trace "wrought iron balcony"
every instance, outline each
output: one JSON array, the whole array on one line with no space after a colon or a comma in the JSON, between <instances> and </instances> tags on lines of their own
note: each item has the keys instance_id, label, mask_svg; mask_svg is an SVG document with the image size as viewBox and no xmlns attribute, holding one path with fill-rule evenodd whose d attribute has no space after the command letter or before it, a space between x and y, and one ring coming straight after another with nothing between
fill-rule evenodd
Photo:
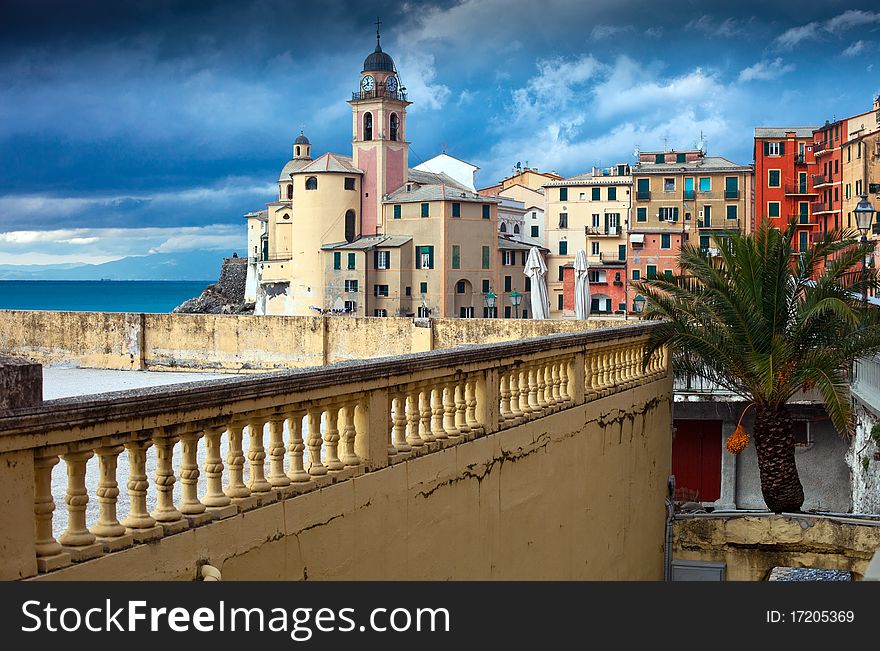
<instances>
[{"instance_id":1,"label":"wrought iron balcony","mask_svg":"<svg viewBox=\"0 0 880 651\"><path fill-rule=\"evenodd\" d=\"M804 183L787 183L785 186L785 195L801 195L818 194L815 190L810 188L808 184Z\"/></svg>"},{"instance_id":2,"label":"wrought iron balcony","mask_svg":"<svg viewBox=\"0 0 880 651\"><path fill-rule=\"evenodd\" d=\"M651 191L636 191L636 199L640 201L647 201L651 199Z\"/></svg>"},{"instance_id":3,"label":"wrought iron balcony","mask_svg":"<svg viewBox=\"0 0 880 651\"><path fill-rule=\"evenodd\" d=\"M408 101L406 92L400 90L392 92L388 91L383 88L370 91L357 91L352 93L352 100L356 101L363 100L381 98L403 101Z\"/></svg>"},{"instance_id":4,"label":"wrought iron balcony","mask_svg":"<svg viewBox=\"0 0 880 651\"><path fill-rule=\"evenodd\" d=\"M813 186L816 187L823 185L830 184L832 183L832 178L828 177L823 174L813 174L812 177Z\"/></svg>"},{"instance_id":5,"label":"wrought iron balcony","mask_svg":"<svg viewBox=\"0 0 880 651\"><path fill-rule=\"evenodd\" d=\"M732 190L724 189L724 199L738 199L740 195L739 190Z\"/></svg>"},{"instance_id":6,"label":"wrought iron balcony","mask_svg":"<svg viewBox=\"0 0 880 651\"><path fill-rule=\"evenodd\" d=\"M693 200L695 197L695 191L693 190L684 190L684 200Z\"/></svg>"}]
</instances>

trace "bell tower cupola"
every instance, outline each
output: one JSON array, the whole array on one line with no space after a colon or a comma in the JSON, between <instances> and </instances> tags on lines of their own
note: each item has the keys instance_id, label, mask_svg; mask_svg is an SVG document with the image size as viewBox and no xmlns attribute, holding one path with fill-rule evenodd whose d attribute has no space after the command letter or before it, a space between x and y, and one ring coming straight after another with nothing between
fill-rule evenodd
<instances>
[{"instance_id":1,"label":"bell tower cupola","mask_svg":"<svg viewBox=\"0 0 880 651\"><path fill-rule=\"evenodd\" d=\"M304 134L303 130L295 140L293 147L293 160L311 160L310 150L311 146L309 139Z\"/></svg>"},{"instance_id":2,"label":"bell tower cupola","mask_svg":"<svg viewBox=\"0 0 880 651\"><path fill-rule=\"evenodd\" d=\"M376 49L365 58L360 76L359 87L349 102L352 108L352 156L354 165L364 172L362 191L361 233L365 235L378 234L381 228L382 204L384 195L395 191L405 183L408 170L408 143L406 139L406 108L411 103L407 101L406 90L401 84L393 58L381 48L380 21L376 21Z\"/></svg>"}]
</instances>

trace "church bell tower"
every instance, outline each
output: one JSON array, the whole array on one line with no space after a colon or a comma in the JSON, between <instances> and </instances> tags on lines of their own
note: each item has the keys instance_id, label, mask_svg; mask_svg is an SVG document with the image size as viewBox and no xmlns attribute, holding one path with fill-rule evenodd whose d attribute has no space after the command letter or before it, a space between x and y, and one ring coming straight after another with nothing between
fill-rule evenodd
<instances>
[{"instance_id":1,"label":"church bell tower","mask_svg":"<svg viewBox=\"0 0 880 651\"><path fill-rule=\"evenodd\" d=\"M379 27L381 23L377 21L377 42L375 50L365 59L358 91L354 92L349 102L352 108L352 155L354 165L363 171L361 229L362 235L373 235L379 231L382 221L382 206L383 196L400 188L406 181L408 169L408 143L406 139L406 108L411 103L407 101L405 87L402 87L392 57L381 49Z\"/></svg>"}]
</instances>

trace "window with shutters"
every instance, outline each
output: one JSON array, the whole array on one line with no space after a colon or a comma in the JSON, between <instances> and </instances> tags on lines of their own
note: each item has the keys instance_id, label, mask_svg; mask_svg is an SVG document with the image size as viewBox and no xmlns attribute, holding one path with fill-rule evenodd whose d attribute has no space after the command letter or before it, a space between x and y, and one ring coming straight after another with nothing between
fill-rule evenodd
<instances>
[{"instance_id":1,"label":"window with shutters","mask_svg":"<svg viewBox=\"0 0 880 651\"><path fill-rule=\"evenodd\" d=\"M460 269L460 245L452 245L452 269Z\"/></svg>"},{"instance_id":2,"label":"window with shutters","mask_svg":"<svg viewBox=\"0 0 880 651\"><path fill-rule=\"evenodd\" d=\"M600 254L600 246L599 242L591 242L591 255L595 256L599 256Z\"/></svg>"},{"instance_id":3,"label":"window with shutters","mask_svg":"<svg viewBox=\"0 0 880 651\"><path fill-rule=\"evenodd\" d=\"M563 294L559 294L558 297L557 302L557 306L558 310L563 310L564 308L564 298Z\"/></svg>"},{"instance_id":4,"label":"window with shutters","mask_svg":"<svg viewBox=\"0 0 880 651\"><path fill-rule=\"evenodd\" d=\"M560 266L558 269L558 281L560 281L560 282L564 280L564 267Z\"/></svg>"},{"instance_id":5,"label":"window with shutters","mask_svg":"<svg viewBox=\"0 0 880 651\"><path fill-rule=\"evenodd\" d=\"M525 277L524 287L524 291L526 292L530 292L531 290L531 278L527 276L528 277Z\"/></svg>"},{"instance_id":6,"label":"window with shutters","mask_svg":"<svg viewBox=\"0 0 880 651\"><path fill-rule=\"evenodd\" d=\"M600 227L600 214L592 214L592 228L595 229L599 229Z\"/></svg>"},{"instance_id":7,"label":"window with shutters","mask_svg":"<svg viewBox=\"0 0 880 651\"><path fill-rule=\"evenodd\" d=\"M726 205L726 218L730 220L736 220L738 217L738 205Z\"/></svg>"},{"instance_id":8,"label":"window with shutters","mask_svg":"<svg viewBox=\"0 0 880 651\"><path fill-rule=\"evenodd\" d=\"M532 239L533 238L538 238L539 236L539 226L532 225L530 229Z\"/></svg>"},{"instance_id":9,"label":"window with shutters","mask_svg":"<svg viewBox=\"0 0 880 651\"><path fill-rule=\"evenodd\" d=\"M505 276L504 279L504 291L509 293L510 291L511 293L512 283L512 276Z\"/></svg>"},{"instance_id":10,"label":"window with shutters","mask_svg":"<svg viewBox=\"0 0 880 651\"><path fill-rule=\"evenodd\" d=\"M466 292L466 281L462 280L461 280L456 283L456 293L459 294L465 294Z\"/></svg>"},{"instance_id":11,"label":"window with shutters","mask_svg":"<svg viewBox=\"0 0 880 651\"><path fill-rule=\"evenodd\" d=\"M768 209L767 213L769 217L780 217L780 202L768 202Z\"/></svg>"},{"instance_id":12,"label":"window with shutters","mask_svg":"<svg viewBox=\"0 0 880 651\"><path fill-rule=\"evenodd\" d=\"M344 280L344 289L346 293L356 293L358 290L358 280Z\"/></svg>"},{"instance_id":13,"label":"window with shutters","mask_svg":"<svg viewBox=\"0 0 880 651\"><path fill-rule=\"evenodd\" d=\"M559 255L567 255L567 241L563 240L559 242Z\"/></svg>"},{"instance_id":14,"label":"window with shutters","mask_svg":"<svg viewBox=\"0 0 880 651\"><path fill-rule=\"evenodd\" d=\"M632 272L632 280L635 281L639 281L641 278L641 270L639 269L633 269Z\"/></svg>"},{"instance_id":15,"label":"window with shutters","mask_svg":"<svg viewBox=\"0 0 880 651\"><path fill-rule=\"evenodd\" d=\"M781 181L781 170L777 169L769 169L768 172L768 187L780 187Z\"/></svg>"},{"instance_id":16,"label":"window with shutters","mask_svg":"<svg viewBox=\"0 0 880 651\"><path fill-rule=\"evenodd\" d=\"M608 200L616 200L617 198L616 187L610 187L607 189L608 195Z\"/></svg>"},{"instance_id":17,"label":"window with shutters","mask_svg":"<svg viewBox=\"0 0 880 651\"><path fill-rule=\"evenodd\" d=\"M507 266L511 266L516 264L516 252L507 250L502 252L502 265Z\"/></svg>"},{"instance_id":18,"label":"window with shutters","mask_svg":"<svg viewBox=\"0 0 880 651\"><path fill-rule=\"evenodd\" d=\"M393 206L393 218L396 219L400 219L401 217L401 204L397 204Z\"/></svg>"},{"instance_id":19,"label":"window with shutters","mask_svg":"<svg viewBox=\"0 0 880 651\"><path fill-rule=\"evenodd\" d=\"M481 259L482 265L482 269L490 269L490 247L486 246L482 246L482 254Z\"/></svg>"},{"instance_id":20,"label":"window with shutters","mask_svg":"<svg viewBox=\"0 0 880 651\"><path fill-rule=\"evenodd\" d=\"M426 294L428 290L428 283L426 282L421 282L420 285L420 293L422 294Z\"/></svg>"},{"instance_id":21,"label":"window with shutters","mask_svg":"<svg viewBox=\"0 0 880 651\"><path fill-rule=\"evenodd\" d=\"M390 251L376 251L374 260L375 264L375 268L381 270L385 270L390 268Z\"/></svg>"},{"instance_id":22,"label":"window with shutters","mask_svg":"<svg viewBox=\"0 0 880 651\"><path fill-rule=\"evenodd\" d=\"M657 270L656 265L647 265L646 274L648 280L656 279L657 274Z\"/></svg>"},{"instance_id":23,"label":"window with shutters","mask_svg":"<svg viewBox=\"0 0 880 651\"><path fill-rule=\"evenodd\" d=\"M661 249L671 249L671 234L661 234Z\"/></svg>"},{"instance_id":24,"label":"window with shutters","mask_svg":"<svg viewBox=\"0 0 880 651\"><path fill-rule=\"evenodd\" d=\"M668 177L663 179L663 187L664 191L675 191L675 178Z\"/></svg>"},{"instance_id":25,"label":"window with shutters","mask_svg":"<svg viewBox=\"0 0 880 651\"><path fill-rule=\"evenodd\" d=\"M418 246L415 248L416 256L416 269L434 269L434 246Z\"/></svg>"},{"instance_id":26,"label":"window with shutters","mask_svg":"<svg viewBox=\"0 0 880 651\"><path fill-rule=\"evenodd\" d=\"M345 301L344 304L344 310L347 312L355 312L356 310L356 301Z\"/></svg>"},{"instance_id":27,"label":"window with shutters","mask_svg":"<svg viewBox=\"0 0 880 651\"><path fill-rule=\"evenodd\" d=\"M376 284L374 287L374 297L389 297L389 285L380 284Z\"/></svg>"},{"instance_id":28,"label":"window with shutters","mask_svg":"<svg viewBox=\"0 0 880 651\"><path fill-rule=\"evenodd\" d=\"M356 253L348 253L347 258L347 267L350 271L356 269Z\"/></svg>"},{"instance_id":29,"label":"window with shutters","mask_svg":"<svg viewBox=\"0 0 880 651\"><path fill-rule=\"evenodd\" d=\"M482 218L485 219L491 219L490 204L483 204L482 207Z\"/></svg>"},{"instance_id":30,"label":"window with shutters","mask_svg":"<svg viewBox=\"0 0 880 651\"><path fill-rule=\"evenodd\" d=\"M677 153L676 156L676 163L685 163L686 161L686 154L684 153Z\"/></svg>"},{"instance_id":31,"label":"window with shutters","mask_svg":"<svg viewBox=\"0 0 880 651\"><path fill-rule=\"evenodd\" d=\"M333 270L341 270L341 252L333 252Z\"/></svg>"},{"instance_id":32,"label":"window with shutters","mask_svg":"<svg viewBox=\"0 0 880 651\"><path fill-rule=\"evenodd\" d=\"M387 309L374 309L374 317L387 317Z\"/></svg>"},{"instance_id":33,"label":"window with shutters","mask_svg":"<svg viewBox=\"0 0 880 651\"><path fill-rule=\"evenodd\" d=\"M559 188L559 200L562 201L567 201L568 199L568 188L562 187L563 188Z\"/></svg>"},{"instance_id":34,"label":"window with shutters","mask_svg":"<svg viewBox=\"0 0 880 651\"><path fill-rule=\"evenodd\" d=\"M456 202L452 203L452 217L455 218L459 218L461 215L461 204Z\"/></svg>"},{"instance_id":35,"label":"window with shutters","mask_svg":"<svg viewBox=\"0 0 880 651\"><path fill-rule=\"evenodd\" d=\"M647 222L647 208L643 207L637 207L637 222Z\"/></svg>"},{"instance_id":36,"label":"window with shutters","mask_svg":"<svg viewBox=\"0 0 880 651\"><path fill-rule=\"evenodd\" d=\"M599 201L601 198L601 188L597 187L595 187L591 189L591 200L594 201Z\"/></svg>"},{"instance_id":37,"label":"window with shutters","mask_svg":"<svg viewBox=\"0 0 880 651\"><path fill-rule=\"evenodd\" d=\"M655 154L655 163L657 164L661 164L666 162L665 159L665 155L663 154Z\"/></svg>"},{"instance_id":38,"label":"window with shutters","mask_svg":"<svg viewBox=\"0 0 880 651\"><path fill-rule=\"evenodd\" d=\"M429 212L430 204L426 203L422 203L421 206L421 218L425 218L429 217Z\"/></svg>"},{"instance_id":39,"label":"window with shutters","mask_svg":"<svg viewBox=\"0 0 880 651\"><path fill-rule=\"evenodd\" d=\"M487 279L483 279L482 282L482 291L484 294L489 292L490 290L490 281Z\"/></svg>"},{"instance_id":40,"label":"window with shutters","mask_svg":"<svg viewBox=\"0 0 880 651\"><path fill-rule=\"evenodd\" d=\"M783 147L782 143L778 142L765 142L765 155L770 156L781 156L783 151Z\"/></svg>"}]
</instances>

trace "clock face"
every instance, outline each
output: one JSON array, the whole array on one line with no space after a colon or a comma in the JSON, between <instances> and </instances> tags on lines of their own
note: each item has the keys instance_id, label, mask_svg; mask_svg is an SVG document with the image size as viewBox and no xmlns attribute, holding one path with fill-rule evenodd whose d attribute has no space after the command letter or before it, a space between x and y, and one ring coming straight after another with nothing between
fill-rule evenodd
<instances>
[{"instance_id":1,"label":"clock face","mask_svg":"<svg viewBox=\"0 0 880 651\"><path fill-rule=\"evenodd\" d=\"M363 77L362 82L362 91L372 91L374 88L374 78L368 74L367 76Z\"/></svg>"},{"instance_id":2,"label":"clock face","mask_svg":"<svg viewBox=\"0 0 880 651\"><path fill-rule=\"evenodd\" d=\"M398 87L398 83L395 76L389 76L385 82L386 88L390 93L395 93Z\"/></svg>"}]
</instances>

